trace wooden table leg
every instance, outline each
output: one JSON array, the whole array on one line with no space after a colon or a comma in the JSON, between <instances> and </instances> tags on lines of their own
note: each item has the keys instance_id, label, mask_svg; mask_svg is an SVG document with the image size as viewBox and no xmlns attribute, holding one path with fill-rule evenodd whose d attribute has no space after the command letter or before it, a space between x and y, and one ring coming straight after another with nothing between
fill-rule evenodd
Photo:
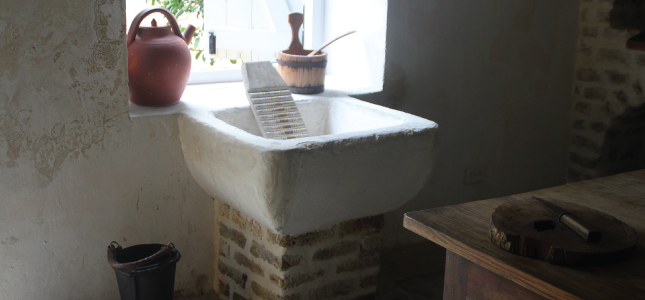
<instances>
[{"instance_id":1,"label":"wooden table leg","mask_svg":"<svg viewBox=\"0 0 645 300\"><path fill-rule=\"evenodd\" d=\"M466 295L468 276L467 268L469 261L449 250L446 250L446 257L444 281L444 289L443 300L466 299Z\"/></svg>"},{"instance_id":2,"label":"wooden table leg","mask_svg":"<svg viewBox=\"0 0 645 300\"><path fill-rule=\"evenodd\" d=\"M446 267L444 281L444 300L473 299L512 300L518 299L527 300L544 300L545 298L530 291L460 256L449 250L446 250Z\"/></svg>"}]
</instances>

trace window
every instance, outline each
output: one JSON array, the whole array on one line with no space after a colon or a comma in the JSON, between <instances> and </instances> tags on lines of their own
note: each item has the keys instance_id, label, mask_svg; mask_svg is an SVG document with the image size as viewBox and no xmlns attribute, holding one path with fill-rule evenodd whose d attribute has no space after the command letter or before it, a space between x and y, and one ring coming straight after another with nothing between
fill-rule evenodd
<instances>
[{"instance_id":1,"label":"window","mask_svg":"<svg viewBox=\"0 0 645 300\"><path fill-rule=\"evenodd\" d=\"M382 86L385 56L385 33L387 18L387 0L204 0L203 34L200 38L200 46L206 54L194 62L189 84L213 82L241 81L240 61L268 60L275 61L278 52L287 48L291 39L291 31L287 15L292 12L302 12L305 16L304 26L301 30L301 40L306 49L313 49L324 42L350 30L357 30L357 33L336 42L324 50L330 55L327 67L328 83L337 83L351 86L351 93L368 93L382 90ZM128 27L134 15L147 6L152 6L145 0L126 0ZM209 30L215 33L217 44L217 53L213 55L208 54ZM200 27L202 22L193 16L179 18L180 24L192 24ZM214 62L214 67L210 67L211 58Z\"/></svg>"},{"instance_id":2,"label":"window","mask_svg":"<svg viewBox=\"0 0 645 300\"><path fill-rule=\"evenodd\" d=\"M208 33L213 32L216 37L217 45L215 59L235 61L276 61L278 51L284 50L289 44L291 39L291 29L287 21L288 15L293 12L303 12L303 2L299 0L237 0L233 1L221 0L204 0L204 32ZM241 72L237 68L224 75L220 70L203 70L198 73L191 74L191 83L199 83L217 81L241 81Z\"/></svg>"}]
</instances>

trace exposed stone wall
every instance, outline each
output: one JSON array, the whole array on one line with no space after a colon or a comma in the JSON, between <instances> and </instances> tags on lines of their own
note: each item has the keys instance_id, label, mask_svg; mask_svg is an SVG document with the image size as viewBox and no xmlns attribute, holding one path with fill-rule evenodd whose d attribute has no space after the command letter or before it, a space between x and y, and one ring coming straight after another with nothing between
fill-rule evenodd
<instances>
[{"instance_id":1,"label":"exposed stone wall","mask_svg":"<svg viewBox=\"0 0 645 300\"><path fill-rule=\"evenodd\" d=\"M380 269L381 228L384 222L383 216L369 217L346 222L329 229L309 233L297 236L284 236L260 225L225 203L216 200L215 206L216 224L214 240L215 242L214 287L223 299L241 300L246 299L263 299L267 300L288 299L375 299L377 277Z\"/></svg>"},{"instance_id":2,"label":"exposed stone wall","mask_svg":"<svg viewBox=\"0 0 645 300\"><path fill-rule=\"evenodd\" d=\"M572 130L569 160L568 181L575 181L643 168L637 163L645 132L645 114L639 114L640 108L645 102L644 90L645 82L645 52L629 49L625 46L627 39L638 33L635 29L613 29L610 21L615 1L605 0L582 0L580 10L580 25L572 119Z\"/></svg>"}]
</instances>

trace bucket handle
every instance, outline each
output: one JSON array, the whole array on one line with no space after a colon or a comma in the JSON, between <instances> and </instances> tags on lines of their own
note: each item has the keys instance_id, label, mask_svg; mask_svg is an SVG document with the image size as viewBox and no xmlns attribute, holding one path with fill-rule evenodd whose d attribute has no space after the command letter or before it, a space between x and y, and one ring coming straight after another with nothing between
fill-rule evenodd
<instances>
[{"instance_id":1,"label":"bucket handle","mask_svg":"<svg viewBox=\"0 0 645 300\"><path fill-rule=\"evenodd\" d=\"M136 15L133 20L130 27L127 38L127 46L134 42L140 25L144 18L150 14L157 12L161 13L165 16L170 23L173 33L178 36L183 40L185 40L184 36L182 35L181 30L174 15L170 11L165 8L161 7L151 7L143 10Z\"/></svg>"},{"instance_id":2,"label":"bucket handle","mask_svg":"<svg viewBox=\"0 0 645 300\"><path fill-rule=\"evenodd\" d=\"M122 247L115 241L112 241L108 247L107 255L108 261L112 267L116 269L130 269L148 265L162 257L167 255L176 247L172 242L163 247L157 252L152 255L137 261L125 263L121 263L117 262L115 256L115 252L121 251Z\"/></svg>"}]
</instances>

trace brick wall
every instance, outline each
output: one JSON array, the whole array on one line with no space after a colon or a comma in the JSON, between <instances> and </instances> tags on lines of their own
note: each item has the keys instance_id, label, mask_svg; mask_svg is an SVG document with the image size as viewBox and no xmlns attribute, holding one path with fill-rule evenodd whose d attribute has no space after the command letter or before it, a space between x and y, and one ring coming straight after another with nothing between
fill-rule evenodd
<instances>
[{"instance_id":1,"label":"brick wall","mask_svg":"<svg viewBox=\"0 0 645 300\"><path fill-rule=\"evenodd\" d=\"M377 277L380 267L381 230L384 220L383 216L363 218L342 223L332 228L296 236L284 236L260 225L225 203L216 200L215 207L216 222L215 235L215 270L214 287L223 299L241 300L246 299L263 299L267 300L290 299L375 299Z\"/></svg>"},{"instance_id":2,"label":"brick wall","mask_svg":"<svg viewBox=\"0 0 645 300\"><path fill-rule=\"evenodd\" d=\"M614 29L611 24L611 16L616 14L612 0L581 0L579 41L575 74L575 86L572 110L572 130L569 157L568 181L575 181L603 176L643 168L638 164L644 137L645 111L641 108L645 102L644 90L645 86L645 52L629 49L625 46L627 39L639 32L634 29Z\"/></svg>"}]
</instances>

